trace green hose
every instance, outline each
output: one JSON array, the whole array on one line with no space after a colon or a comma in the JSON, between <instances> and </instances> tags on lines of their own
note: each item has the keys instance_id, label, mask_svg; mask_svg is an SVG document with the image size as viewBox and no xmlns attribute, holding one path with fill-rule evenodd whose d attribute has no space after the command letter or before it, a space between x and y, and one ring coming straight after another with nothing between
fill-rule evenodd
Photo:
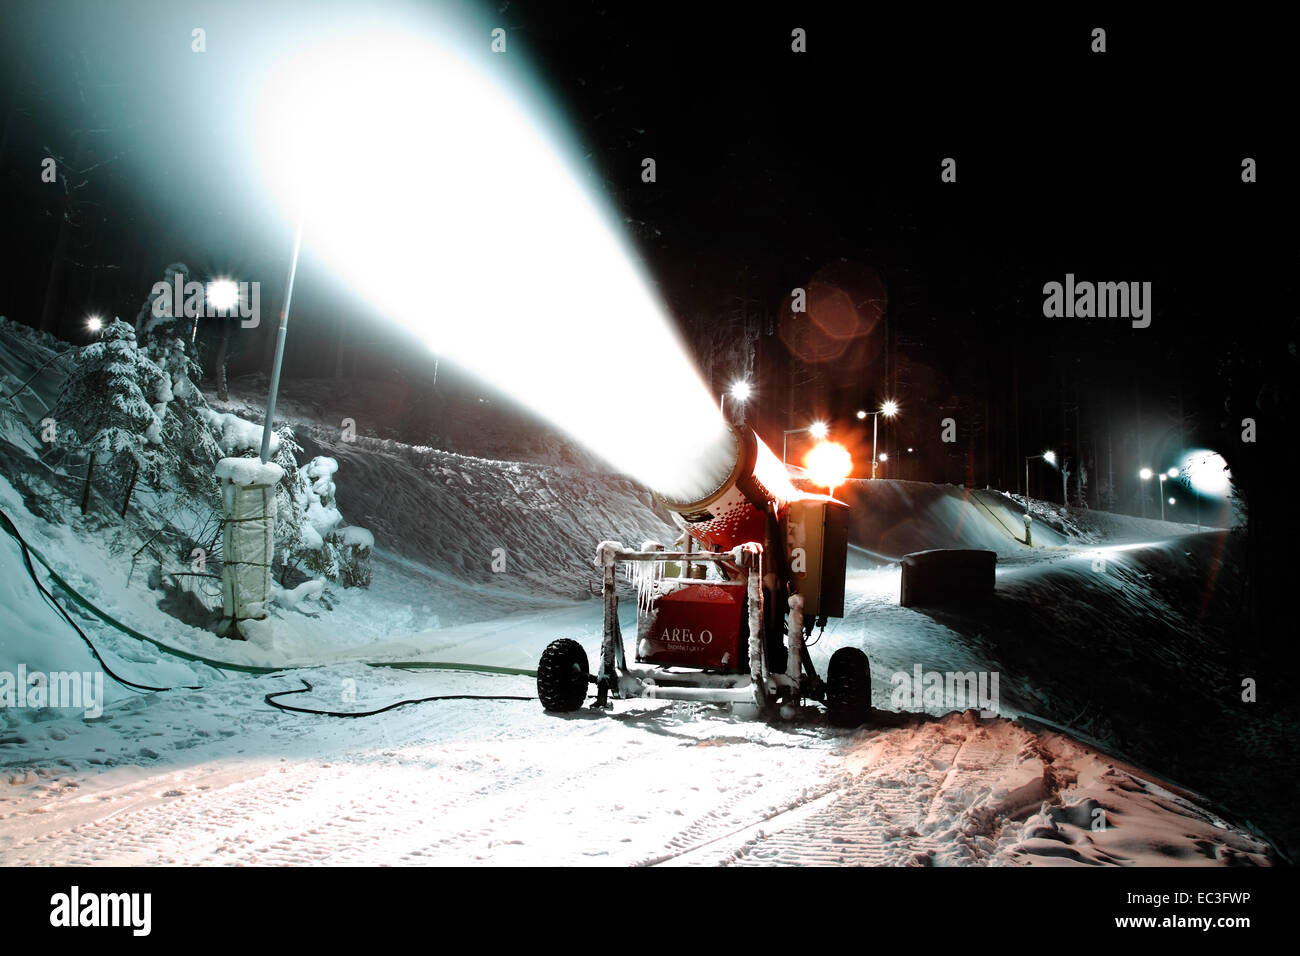
<instances>
[{"instance_id":1,"label":"green hose","mask_svg":"<svg viewBox=\"0 0 1300 956\"><path fill-rule=\"evenodd\" d=\"M74 602L102 622L128 636L150 644L167 654L192 662L204 664L221 670L260 675L305 669L323 665L297 665L286 667L268 667L219 661L173 647L137 631L96 606L72 587L39 551L27 543L7 514L0 510L0 522L8 534L46 569L52 582ZM536 671L517 668L449 662L415 661L361 661L367 666L379 668L453 670L519 676L536 677Z\"/></svg>"}]
</instances>

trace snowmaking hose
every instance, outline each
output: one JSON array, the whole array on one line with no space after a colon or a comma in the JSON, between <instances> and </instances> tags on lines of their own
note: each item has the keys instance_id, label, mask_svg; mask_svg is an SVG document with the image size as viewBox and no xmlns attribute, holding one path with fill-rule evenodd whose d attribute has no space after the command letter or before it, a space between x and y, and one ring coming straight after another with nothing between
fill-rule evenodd
<instances>
[{"instance_id":1,"label":"snowmaking hose","mask_svg":"<svg viewBox=\"0 0 1300 956\"><path fill-rule=\"evenodd\" d=\"M326 711L278 703L278 698L289 695L308 693L313 690L313 685L304 678L299 677L305 687L265 694L265 701L272 706L283 711L344 718L356 718L374 716L402 706L432 701L461 700L499 700L532 701L538 698L525 696L481 695L443 695L401 700L377 709L369 711L348 712Z\"/></svg>"},{"instance_id":2,"label":"snowmaking hose","mask_svg":"<svg viewBox=\"0 0 1300 956\"><path fill-rule=\"evenodd\" d=\"M200 686L157 687L133 682L115 673L102 657L92 641L39 578L32 561L33 557L45 568L51 581L75 603L107 625L130 637L150 644L167 654L218 669L258 675L278 674L311 666L269 667L218 661L172 647L130 627L96 606L72 587L39 551L28 544L7 514L0 509L0 525L19 545L28 574L45 599L75 630L108 676L123 686L147 692L162 692L177 689L197 690ZM372 716L402 706L436 700L537 700L533 697L491 695L449 695L403 700L372 711L360 712L336 712L297 707L280 703L275 698L312 691L312 684L301 677L303 688L264 695L266 702L283 711L338 717L361 717ZM452 670L503 675L536 677L536 671L499 666L421 661L363 661L365 666L378 668Z\"/></svg>"}]
</instances>

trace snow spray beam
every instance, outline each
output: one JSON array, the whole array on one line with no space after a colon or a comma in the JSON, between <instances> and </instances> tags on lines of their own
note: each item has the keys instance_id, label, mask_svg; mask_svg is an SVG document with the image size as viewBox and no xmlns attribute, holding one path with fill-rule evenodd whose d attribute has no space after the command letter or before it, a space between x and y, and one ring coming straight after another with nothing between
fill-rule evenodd
<instances>
[{"instance_id":1,"label":"snow spray beam","mask_svg":"<svg viewBox=\"0 0 1300 956\"><path fill-rule=\"evenodd\" d=\"M388 28L372 20L338 29L285 59L257 85L262 92L255 141L267 147L264 173L286 221L307 210L304 251L421 340L567 432L616 467L678 501L699 498L727 476L734 447L726 425L604 201L581 183L591 176L530 88L510 79L506 57L492 54L478 31L405 21Z\"/></svg>"}]
</instances>

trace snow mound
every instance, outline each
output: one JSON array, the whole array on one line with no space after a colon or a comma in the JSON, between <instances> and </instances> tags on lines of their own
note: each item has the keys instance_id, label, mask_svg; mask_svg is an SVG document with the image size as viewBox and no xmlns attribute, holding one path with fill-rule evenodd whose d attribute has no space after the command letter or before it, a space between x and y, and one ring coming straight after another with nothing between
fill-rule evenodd
<instances>
[{"instance_id":1,"label":"snow mound","mask_svg":"<svg viewBox=\"0 0 1300 956\"><path fill-rule=\"evenodd\" d=\"M373 550L375 540L373 533L364 528L356 526L349 526L339 530L336 535L342 545Z\"/></svg>"},{"instance_id":2,"label":"snow mound","mask_svg":"<svg viewBox=\"0 0 1300 956\"><path fill-rule=\"evenodd\" d=\"M226 479L241 485L273 485L279 482L284 474L283 468L274 462L262 463L258 458L223 458L218 463L215 470L216 477Z\"/></svg>"},{"instance_id":3,"label":"snow mound","mask_svg":"<svg viewBox=\"0 0 1300 956\"><path fill-rule=\"evenodd\" d=\"M327 581L324 577L306 580L291 590L272 584L271 601L283 607L302 612L309 613L312 609L306 602L313 601L318 601L323 594Z\"/></svg>"}]
</instances>

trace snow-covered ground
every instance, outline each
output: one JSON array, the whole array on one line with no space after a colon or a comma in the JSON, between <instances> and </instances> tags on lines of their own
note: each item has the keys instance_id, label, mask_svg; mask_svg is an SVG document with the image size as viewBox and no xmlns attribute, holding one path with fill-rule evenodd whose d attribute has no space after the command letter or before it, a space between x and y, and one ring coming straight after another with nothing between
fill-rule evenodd
<instances>
[{"instance_id":1,"label":"snow-covered ground","mask_svg":"<svg viewBox=\"0 0 1300 956\"><path fill-rule=\"evenodd\" d=\"M0 804L0 864L123 864L698 864L1164 864L1269 863L1265 841L1232 825L1196 797L1059 734L970 712L937 719L921 714L892 714L859 731L832 731L812 711L779 727L732 718L711 707L631 702L608 714L547 715L532 701L441 701L404 708L374 719L345 720L281 713L261 704L262 693L301 686L297 674L232 681L123 704L103 723L45 722L4 739L5 749L26 748L30 769L12 768ZM355 680L366 705L431 694L531 694L526 678L458 674L414 675L354 667L302 672L316 692L287 699L295 704L337 709L344 680Z\"/></svg>"},{"instance_id":2,"label":"snow-covered ground","mask_svg":"<svg viewBox=\"0 0 1300 956\"><path fill-rule=\"evenodd\" d=\"M861 483L844 491L856 506L846 612L811 649L819 670L838 646L861 646L871 658L876 719L856 732L830 729L813 706L789 720L745 721L715 706L619 701L612 712L546 715L535 700L440 700L354 720L281 712L264 695L314 685L283 704L355 712L431 695L533 696L528 677L368 667L364 662L431 661L530 669L552 638L576 637L595 660L601 615L590 551L604 537L633 542L672 535L644 491L623 479L573 464L502 462L378 440L336 441L320 419L296 423L306 454L336 457L339 509L377 537L372 587L310 589L274 608L271 632L244 645L220 639L195 622L212 594L167 590L141 568L127 576L139 536L78 516L69 482L39 465L39 448L22 426L40 407L0 407L0 508L76 590L112 615L172 647L214 659L286 670L254 676L187 662L125 635L63 600L114 671L135 682L179 688L145 695L105 680L102 717L56 710L0 709L0 863L661 863L1108 864L1273 862L1275 852L1246 819L1276 830L1288 806L1267 782L1241 782L1239 764L1271 758L1285 787L1281 720L1248 722L1225 703L1222 605L1234 577L1228 536L1116 516L1045 530L1032 550L1014 538L1015 510L992 494L912 482ZM34 588L13 538L0 534L0 670L97 670L85 644ZM998 595L988 606L943 611L898 607L898 553L940 546L989 547L999 552ZM925 671L997 672L1002 680L993 718L935 701L896 706L894 676ZM1164 752L1188 709L1203 717L1201 756ZM34 344L25 356L0 355L8 383L43 355ZM491 569L496 547L506 550L505 571ZM624 627L631 628L635 602L623 601ZM1213 801L1166 778L1213 791Z\"/></svg>"}]
</instances>

